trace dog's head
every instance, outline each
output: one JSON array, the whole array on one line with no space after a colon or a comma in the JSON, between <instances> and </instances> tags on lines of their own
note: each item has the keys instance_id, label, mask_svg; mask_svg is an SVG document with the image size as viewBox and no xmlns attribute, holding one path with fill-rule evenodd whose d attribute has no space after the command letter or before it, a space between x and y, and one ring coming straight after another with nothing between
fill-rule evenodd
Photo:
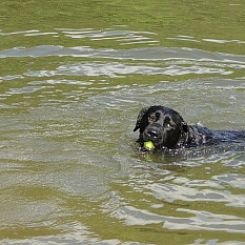
<instances>
[{"instance_id":1,"label":"dog's head","mask_svg":"<svg viewBox=\"0 0 245 245\"><path fill-rule=\"evenodd\" d=\"M163 147L171 148L175 148L182 138L184 134L188 132L188 126L179 113L172 109L167 107L161 106L152 106L147 108L143 108L140 112L134 130L135 131L139 129L140 131L140 136L138 142L142 145L147 141L152 141L155 147L159 149Z\"/></svg>"}]
</instances>

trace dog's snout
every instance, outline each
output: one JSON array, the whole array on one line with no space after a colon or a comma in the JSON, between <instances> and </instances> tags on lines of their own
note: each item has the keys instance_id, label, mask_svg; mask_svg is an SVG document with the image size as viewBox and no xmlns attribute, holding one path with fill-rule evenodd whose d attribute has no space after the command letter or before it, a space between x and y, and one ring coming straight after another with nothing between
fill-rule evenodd
<instances>
[{"instance_id":1,"label":"dog's snout","mask_svg":"<svg viewBox=\"0 0 245 245\"><path fill-rule=\"evenodd\" d=\"M162 134L160 125L155 125L155 124L153 125L149 125L151 126L147 127L144 133L144 138L148 140L160 139L158 138L160 138Z\"/></svg>"},{"instance_id":2,"label":"dog's snout","mask_svg":"<svg viewBox=\"0 0 245 245\"><path fill-rule=\"evenodd\" d=\"M150 129L146 130L147 137L148 136L150 137L148 138L153 138L153 139L158 137L159 134L157 130L153 129Z\"/></svg>"}]
</instances>

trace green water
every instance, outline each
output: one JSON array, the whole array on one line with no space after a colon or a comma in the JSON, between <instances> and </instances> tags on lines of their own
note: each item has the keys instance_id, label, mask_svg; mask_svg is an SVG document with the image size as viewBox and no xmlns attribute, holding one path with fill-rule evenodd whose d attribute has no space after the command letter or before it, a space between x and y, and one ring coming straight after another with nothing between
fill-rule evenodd
<instances>
[{"instance_id":1,"label":"green water","mask_svg":"<svg viewBox=\"0 0 245 245\"><path fill-rule=\"evenodd\" d=\"M245 240L245 192L244 143L227 146L203 147L186 151L183 156L143 156L138 153L135 143L138 135L132 132L139 110L144 106L159 104L171 107L180 112L188 123L200 122L210 128L244 130L245 100L245 1L237 1L73 1L1 0L0 5L0 233L1 244L185 244L243 244Z\"/></svg>"}]
</instances>

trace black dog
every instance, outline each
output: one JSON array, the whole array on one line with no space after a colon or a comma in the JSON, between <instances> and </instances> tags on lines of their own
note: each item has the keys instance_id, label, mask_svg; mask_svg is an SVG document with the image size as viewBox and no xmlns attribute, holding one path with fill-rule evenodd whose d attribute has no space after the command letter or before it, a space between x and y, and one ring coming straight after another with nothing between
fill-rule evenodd
<instances>
[{"instance_id":1,"label":"black dog","mask_svg":"<svg viewBox=\"0 0 245 245\"><path fill-rule=\"evenodd\" d=\"M205 127L198 125L188 125L184 120L180 114L174 110L170 108L162 106L152 106L147 108L143 108L140 112L134 130L135 131L139 129L140 131L140 135L138 141L137 141L144 150L144 142L152 141L156 149L165 149L163 148L173 149L185 147L189 147L201 145L207 145L223 143L228 143L241 142L241 140L245 140L245 131L233 131L211 130Z\"/></svg>"}]
</instances>

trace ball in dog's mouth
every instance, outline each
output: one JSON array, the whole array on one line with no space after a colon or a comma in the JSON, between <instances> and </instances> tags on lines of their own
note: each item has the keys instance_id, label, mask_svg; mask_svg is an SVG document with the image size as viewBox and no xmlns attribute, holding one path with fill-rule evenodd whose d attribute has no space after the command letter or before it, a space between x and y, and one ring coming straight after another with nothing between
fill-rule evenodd
<instances>
[{"instance_id":1,"label":"ball in dog's mouth","mask_svg":"<svg viewBox=\"0 0 245 245\"><path fill-rule=\"evenodd\" d=\"M150 151L155 149L155 146L152 141L147 141L145 142L144 143L144 148Z\"/></svg>"}]
</instances>

